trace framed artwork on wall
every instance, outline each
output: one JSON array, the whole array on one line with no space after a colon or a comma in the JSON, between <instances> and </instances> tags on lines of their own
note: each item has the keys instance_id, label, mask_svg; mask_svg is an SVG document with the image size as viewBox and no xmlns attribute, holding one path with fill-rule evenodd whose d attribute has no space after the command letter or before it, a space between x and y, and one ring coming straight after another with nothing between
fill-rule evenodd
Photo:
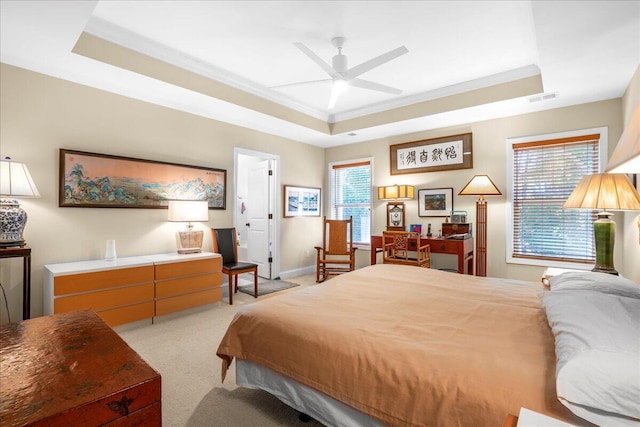
<instances>
[{"instance_id":1,"label":"framed artwork on wall","mask_svg":"<svg viewBox=\"0 0 640 427\"><path fill-rule=\"evenodd\" d=\"M473 167L472 141L472 133L462 134L392 145L390 147L390 175L431 172L461 169L469 169Z\"/></svg>"},{"instance_id":2,"label":"framed artwork on wall","mask_svg":"<svg viewBox=\"0 0 640 427\"><path fill-rule=\"evenodd\" d=\"M453 211L453 188L440 188L436 189L418 189L418 217L449 217Z\"/></svg>"},{"instance_id":3,"label":"framed artwork on wall","mask_svg":"<svg viewBox=\"0 0 640 427\"><path fill-rule=\"evenodd\" d=\"M208 200L209 209L226 209L226 170L117 156L64 149L60 149L59 166L59 207L150 208L168 208L168 200Z\"/></svg>"},{"instance_id":4,"label":"framed artwork on wall","mask_svg":"<svg viewBox=\"0 0 640 427\"><path fill-rule=\"evenodd\" d=\"M284 210L283 208L284 217L299 217L320 216L321 204L321 189L319 188L283 185L284 194L283 196Z\"/></svg>"}]
</instances>

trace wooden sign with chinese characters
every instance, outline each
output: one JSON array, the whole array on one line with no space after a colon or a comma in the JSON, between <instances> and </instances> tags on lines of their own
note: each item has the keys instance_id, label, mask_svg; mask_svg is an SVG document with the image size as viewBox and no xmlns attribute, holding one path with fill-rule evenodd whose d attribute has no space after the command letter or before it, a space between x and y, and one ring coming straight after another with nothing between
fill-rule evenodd
<instances>
[{"instance_id":1,"label":"wooden sign with chinese characters","mask_svg":"<svg viewBox=\"0 0 640 427\"><path fill-rule=\"evenodd\" d=\"M390 171L391 175L440 171L473 168L472 145L472 133L456 135L393 145L390 146L390 156L391 164Z\"/></svg>"}]
</instances>

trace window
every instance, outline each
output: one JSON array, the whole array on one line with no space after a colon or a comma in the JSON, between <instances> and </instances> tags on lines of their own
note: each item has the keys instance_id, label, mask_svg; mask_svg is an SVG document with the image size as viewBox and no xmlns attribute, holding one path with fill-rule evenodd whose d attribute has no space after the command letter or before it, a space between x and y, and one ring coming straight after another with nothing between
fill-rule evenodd
<instances>
[{"instance_id":1,"label":"window","mask_svg":"<svg viewBox=\"0 0 640 427\"><path fill-rule=\"evenodd\" d=\"M605 158L607 127L583 131L508 140L510 181L510 207L511 231L508 235L508 262L552 266L565 266L575 263L593 263L595 259L595 249L593 237L593 224L596 212L587 210L562 209L564 203L584 175L598 173Z\"/></svg>"},{"instance_id":2,"label":"window","mask_svg":"<svg viewBox=\"0 0 640 427\"><path fill-rule=\"evenodd\" d=\"M353 238L355 244L370 244L371 224L371 193L372 159L361 159L345 162L338 162L329 164L330 182L330 210L329 218L334 219L347 219L351 216L353 220Z\"/></svg>"}]
</instances>

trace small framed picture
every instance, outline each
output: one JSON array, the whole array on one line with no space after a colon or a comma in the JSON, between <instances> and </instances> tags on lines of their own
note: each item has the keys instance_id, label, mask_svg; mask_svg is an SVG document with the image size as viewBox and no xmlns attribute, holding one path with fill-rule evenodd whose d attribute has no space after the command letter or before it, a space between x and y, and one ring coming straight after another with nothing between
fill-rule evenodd
<instances>
[{"instance_id":1,"label":"small framed picture","mask_svg":"<svg viewBox=\"0 0 640 427\"><path fill-rule=\"evenodd\" d=\"M283 212L285 217L299 217L320 216L321 200L321 189L318 188L291 186L285 185L284 188L284 198L283 196L284 207Z\"/></svg>"},{"instance_id":2,"label":"small framed picture","mask_svg":"<svg viewBox=\"0 0 640 427\"><path fill-rule=\"evenodd\" d=\"M422 189L418 190L418 217L447 217L451 215L453 211L453 188L440 188L438 189Z\"/></svg>"}]
</instances>

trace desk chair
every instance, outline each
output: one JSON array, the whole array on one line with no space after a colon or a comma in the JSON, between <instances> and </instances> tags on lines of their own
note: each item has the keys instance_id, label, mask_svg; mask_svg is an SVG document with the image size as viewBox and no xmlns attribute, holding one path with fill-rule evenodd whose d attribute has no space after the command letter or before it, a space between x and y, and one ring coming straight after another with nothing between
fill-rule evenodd
<instances>
[{"instance_id":1,"label":"desk chair","mask_svg":"<svg viewBox=\"0 0 640 427\"><path fill-rule=\"evenodd\" d=\"M383 231L383 263L411 265L428 268L430 267L430 245L421 243L420 234L404 231ZM410 244L410 239L417 241L414 249ZM409 251L417 253L415 258L409 256Z\"/></svg>"},{"instance_id":2,"label":"desk chair","mask_svg":"<svg viewBox=\"0 0 640 427\"><path fill-rule=\"evenodd\" d=\"M219 228L217 229L211 228L212 235L213 251L221 254L223 261L222 273L228 275L229 289L229 304L233 305L233 293L238 291L238 275L252 272L254 275L254 297L258 298L258 273L257 271L258 265L253 263L238 261L237 236L235 228Z\"/></svg>"}]
</instances>

